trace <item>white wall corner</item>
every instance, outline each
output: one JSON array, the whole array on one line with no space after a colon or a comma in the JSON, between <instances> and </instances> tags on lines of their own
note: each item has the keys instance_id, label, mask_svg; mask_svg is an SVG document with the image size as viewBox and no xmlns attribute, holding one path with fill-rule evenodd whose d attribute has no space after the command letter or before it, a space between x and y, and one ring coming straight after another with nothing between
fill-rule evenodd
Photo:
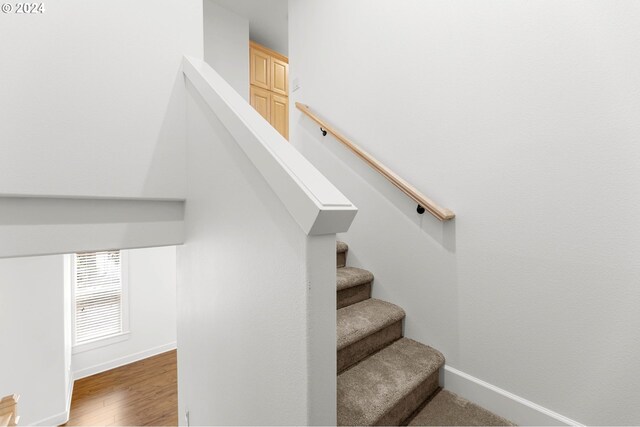
<instances>
[{"instance_id":1,"label":"white wall corner","mask_svg":"<svg viewBox=\"0 0 640 427\"><path fill-rule=\"evenodd\" d=\"M70 415L70 411L73 395L74 384L75 382L73 375L73 372L70 370L68 377L67 391L66 400L66 417L63 423L59 423L55 425L57 425L64 424L69 421Z\"/></svg>"},{"instance_id":2,"label":"white wall corner","mask_svg":"<svg viewBox=\"0 0 640 427\"><path fill-rule=\"evenodd\" d=\"M48 418L33 423L33 425L40 426L57 426L65 424L69 421L70 413L70 409L72 400L73 392L74 380L72 375L69 375L69 381L67 385L66 396L66 406L65 411Z\"/></svg>"},{"instance_id":3,"label":"white wall corner","mask_svg":"<svg viewBox=\"0 0 640 427\"><path fill-rule=\"evenodd\" d=\"M335 290L336 272L336 237L334 233L330 235L312 236L307 237L306 250L307 311L308 391L308 425L337 425L337 364L335 351L336 333L336 294Z\"/></svg>"},{"instance_id":4,"label":"white wall corner","mask_svg":"<svg viewBox=\"0 0 640 427\"><path fill-rule=\"evenodd\" d=\"M583 426L585 425L500 388L447 365L444 369L444 381L443 386L450 391L483 407L519 425L555 426L559 425L576 426Z\"/></svg>"},{"instance_id":5,"label":"white wall corner","mask_svg":"<svg viewBox=\"0 0 640 427\"><path fill-rule=\"evenodd\" d=\"M248 100L250 83L249 72L249 50L250 30L249 19L217 3L213 0L205 0L203 4L204 26L204 60L214 68L244 99Z\"/></svg>"}]
</instances>

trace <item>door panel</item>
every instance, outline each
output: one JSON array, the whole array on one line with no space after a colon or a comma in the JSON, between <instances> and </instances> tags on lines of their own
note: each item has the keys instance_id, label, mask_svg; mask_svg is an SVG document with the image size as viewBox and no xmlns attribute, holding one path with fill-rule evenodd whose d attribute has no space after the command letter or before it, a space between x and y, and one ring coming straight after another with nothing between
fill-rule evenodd
<instances>
[{"instance_id":1,"label":"door panel","mask_svg":"<svg viewBox=\"0 0 640 427\"><path fill-rule=\"evenodd\" d=\"M252 107L262 115L267 121L271 121L271 93L267 90L262 89L251 85L250 92L250 99Z\"/></svg>"},{"instance_id":2,"label":"door panel","mask_svg":"<svg viewBox=\"0 0 640 427\"><path fill-rule=\"evenodd\" d=\"M255 48L251 47L250 50L250 83L261 88L268 89L270 88L270 59L269 55Z\"/></svg>"},{"instance_id":3,"label":"door panel","mask_svg":"<svg viewBox=\"0 0 640 427\"><path fill-rule=\"evenodd\" d=\"M271 123L274 128L288 140L289 121L288 118L289 114L288 103L288 97L272 94L271 97Z\"/></svg>"},{"instance_id":4,"label":"door panel","mask_svg":"<svg viewBox=\"0 0 640 427\"><path fill-rule=\"evenodd\" d=\"M271 89L272 91L282 95L288 95L288 64L285 62L272 57L271 60L271 66L270 70L271 74Z\"/></svg>"}]
</instances>

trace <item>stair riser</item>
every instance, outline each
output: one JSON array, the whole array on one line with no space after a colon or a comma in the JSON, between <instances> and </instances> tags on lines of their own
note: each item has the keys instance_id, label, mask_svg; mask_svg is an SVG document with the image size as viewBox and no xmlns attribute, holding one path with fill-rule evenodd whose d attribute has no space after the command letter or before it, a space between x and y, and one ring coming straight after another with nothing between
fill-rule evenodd
<instances>
[{"instance_id":1,"label":"stair riser","mask_svg":"<svg viewBox=\"0 0 640 427\"><path fill-rule=\"evenodd\" d=\"M431 375L407 396L406 396L373 425L383 426L396 425L406 425L405 422L439 387L439 370Z\"/></svg>"},{"instance_id":2,"label":"stair riser","mask_svg":"<svg viewBox=\"0 0 640 427\"><path fill-rule=\"evenodd\" d=\"M337 253L337 268L345 267L346 265L346 252L341 252L343 253Z\"/></svg>"},{"instance_id":3,"label":"stair riser","mask_svg":"<svg viewBox=\"0 0 640 427\"><path fill-rule=\"evenodd\" d=\"M367 284L360 285L345 289L337 291L337 309L339 309L356 303L371 298L371 283L365 283Z\"/></svg>"},{"instance_id":4,"label":"stair riser","mask_svg":"<svg viewBox=\"0 0 640 427\"><path fill-rule=\"evenodd\" d=\"M390 344L402 337L402 319L383 329L370 335L365 338L342 349L337 352L338 374L354 365L365 358Z\"/></svg>"}]
</instances>

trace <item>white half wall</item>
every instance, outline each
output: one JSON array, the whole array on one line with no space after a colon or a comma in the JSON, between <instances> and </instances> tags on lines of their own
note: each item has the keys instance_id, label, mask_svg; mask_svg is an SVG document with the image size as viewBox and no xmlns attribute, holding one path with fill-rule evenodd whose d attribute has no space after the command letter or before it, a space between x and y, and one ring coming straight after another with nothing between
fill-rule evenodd
<instances>
[{"instance_id":1,"label":"white half wall","mask_svg":"<svg viewBox=\"0 0 640 427\"><path fill-rule=\"evenodd\" d=\"M0 197L0 258L9 257L44 255L103 250L162 246L181 244L184 240L183 226L184 210L184 201L172 200L156 200L65 198L43 197Z\"/></svg>"},{"instance_id":2,"label":"white half wall","mask_svg":"<svg viewBox=\"0 0 640 427\"><path fill-rule=\"evenodd\" d=\"M591 425L640 424L639 340L640 254L640 197L638 128L640 113L640 3L632 1L543 1L531 2L452 0L441 1L289 0L291 80L298 78L301 89L291 94L291 142L361 210L344 240L350 245L349 264L370 269L375 275L373 295L400 305L407 311L406 335L440 349L452 368L576 421ZM419 216L412 202L333 139L321 136L318 127L293 107L296 101L305 103L429 197L458 214L454 222L444 225L428 215ZM534 418L512 419L521 424L536 423Z\"/></svg>"},{"instance_id":3,"label":"white half wall","mask_svg":"<svg viewBox=\"0 0 640 427\"><path fill-rule=\"evenodd\" d=\"M249 86L250 82L249 73L249 20L242 16L220 5L214 0L204 0L204 60L224 78L245 100L249 101Z\"/></svg>"},{"instance_id":4,"label":"white half wall","mask_svg":"<svg viewBox=\"0 0 640 427\"><path fill-rule=\"evenodd\" d=\"M0 14L0 68L2 72L0 83L0 116L3 122L0 131L0 194L126 197L183 198L185 190L184 89L181 67L182 55L187 54L200 58L203 54L202 0L142 0L134 2L104 0L96 1L68 0L63 2L47 2L42 15Z\"/></svg>"},{"instance_id":5,"label":"white half wall","mask_svg":"<svg viewBox=\"0 0 640 427\"><path fill-rule=\"evenodd\" d=\"M124 251L128 256L128 286L129 334L126 340L94 349L73 354L72 361L75 380L155 355L176 348L176 246L169 247L139 249Z\"/></svg>"},{"instance_id":6,"label":"white half wall","mask_svg":"<svg viewBox=\"0 0 640 427\"><path fill-rule=\"evenodd\" d=\"M231 134L209 107L193 85L187 80L188 99L189 183L185 217L186 243L178 249L178 341L179 421L184 426L188 410L190 425L277 425L336 424L335 351L335 235L307 236Z\"/></svg>"},{"instance_id":7,"label":"white half wall","mask_svg":"<svg viewBox=\"0 0 640 427\"><path fill-rule=\"evenodd\" d=\"M21 425L34 425L40 423L55 425L66 422L68 383L68 372L65 360L65 336L63 274L63 256L50 256L0 260L0 339L2 351L0 351L0 396L15 394L21 395L18 407Z\"/></svg>"}]
</instances>

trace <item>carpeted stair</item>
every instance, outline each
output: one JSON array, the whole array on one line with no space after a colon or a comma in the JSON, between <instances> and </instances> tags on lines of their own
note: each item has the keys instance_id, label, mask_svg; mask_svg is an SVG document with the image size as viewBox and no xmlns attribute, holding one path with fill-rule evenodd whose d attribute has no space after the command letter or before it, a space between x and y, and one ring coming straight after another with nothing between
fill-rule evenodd
<instances>
[{"instance_id":1,"label":"carpeted stair","mask_svg":"<svg viewBox=\"0 0 640 427\"><path fill-rule=\"evenodd\" d=\"M439 351L403 336L402 324L405 314L403 309L391 303L371 298L372 273L365 270L346 266L348 247L344 242L337 242L337 361L338 370L337 387L338 425L433 425L513 425L507 421L449 392L439 389L439 370L444 364L444 357Z\"/></svg>"}]
</instances>

